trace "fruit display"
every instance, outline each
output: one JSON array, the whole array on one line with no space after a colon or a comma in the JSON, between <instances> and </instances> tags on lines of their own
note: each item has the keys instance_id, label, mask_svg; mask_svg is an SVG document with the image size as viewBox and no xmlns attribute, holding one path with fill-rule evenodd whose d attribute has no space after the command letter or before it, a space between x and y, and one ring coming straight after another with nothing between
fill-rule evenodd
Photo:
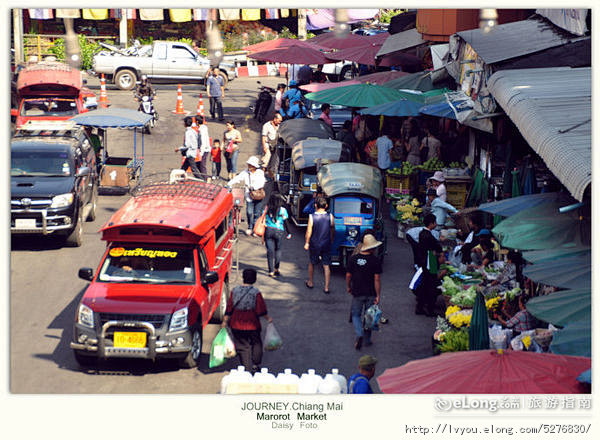
<instances>
[{"instance_id":1,"label":"fruit display","mask_svg":"<svg viewBox=\"0 0 600 440\"><path fill-rule=\"evenodd\" d=\"M394 202L396 211L396 220L403 223L418 224L420 223L420 218L419 216L422 212L422 208L418 207L421 205L417 199L413 199L409 196L403 195L400 199Z\"/></svg>"},{"instance_id":2,"label":"fruit display","mask_svg":"<svg viewBox=\"0 0 600 440\"><path fill-rule=\"evenodd\" d=\"M437 158L430 158L421 165L420 165L416 167L425 171L437 171L441 170L445 168L445 164L440 160Z\"/></svg>"},{"instance_id":3,"label":"fruit display","mask_svg":"<svg viewBox=\"0 0 600 440\"><path fill-rule=\"evenodd\" d=\"M415 173L418 171L417 167L409 162L404 161L406 162L402 162L402 166L400 168L396 167L388 170L387 173L388 174L399 176L407 176Z\"/></svg>"},{"instance_id":4,"label":"fruit display","mask_svg":"<svg viewBox=\"0 0 600 440\"><path fill-rule=\"evenodd\" d=\"M441 337L441 342L439 346L439 351L443 353L448 352L467 351L469 346L469 337L468 333L465 329L455 330L454 329L444 333Z\"/></svg>"},{"instance_id":5,"label":"fruit display","mask_svg":"<svg viewBox=\"0 0 600 440\"><path fill-rule=\"evenodd\" d=\"M454 161L454 162L449 163L448 167L451 168L456 168L461 169L466 167L466 164L459 162Z\"/></svg>"}]
</instances>

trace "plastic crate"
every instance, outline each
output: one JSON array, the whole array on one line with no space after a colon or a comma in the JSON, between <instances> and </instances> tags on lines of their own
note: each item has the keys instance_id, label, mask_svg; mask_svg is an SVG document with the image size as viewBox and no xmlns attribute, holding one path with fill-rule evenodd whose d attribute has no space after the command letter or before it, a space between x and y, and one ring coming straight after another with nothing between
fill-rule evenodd
<instances>
[{"instance_id":1,"label":"plastic crate","mask_svg":"<svg viewBox=\"0 0 600 440\"><path fill-rule=\"evenodd\" d=\"M411 175L394 175L388 174L386 177L386 187L389 189L407 190L409 193L412 187L412 180L413 180Z\"/></svg>"}]
</instances>

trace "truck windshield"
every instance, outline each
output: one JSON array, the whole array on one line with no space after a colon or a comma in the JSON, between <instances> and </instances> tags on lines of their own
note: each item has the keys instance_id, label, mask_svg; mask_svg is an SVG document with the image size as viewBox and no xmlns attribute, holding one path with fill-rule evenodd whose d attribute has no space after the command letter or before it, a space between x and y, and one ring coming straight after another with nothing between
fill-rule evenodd
<instances>
[{"instance_id":1,"label":"truck windshield","mask_svg":"<svg viewBox=\"0 0 600 440\"><path fill-rule=\"evenodd\" d=\"M34 99L26 99L23 101L23 105L21 109L21 116L70 116L78 114L77 105L75 99L67 98L36 98Z\"/></svg>"},{"instance_id":2,"label":"truck windshield","mask_svg":"<svg viewBox=\"0 0 600 440\"><path fill-rule=\"evenodd\" d=\"M352 214L355 215L365 215L369 217L373 215L373 211L374 207L373 201L369 199L357 198L339 198L335 200L333 205L334 215Z\"/></svg>"},{"instance_id":3,"label":"truck windshield","mask_svg":"<svg viewBox=\"0 0 600 440\"><path fill-rule=\"evenodd\" d=\"M103 282L122 283L177 284L195 284L195 263L192 249L179 247L142 244L118 244L111 247L99 273L98 280Z\"/></svg>"},{"instance_id":4,"label":"truck windshield","mask_svg":"<svg viewBox=\"0 0 600 440\"><path fill-rule=\"evenodd\" d=\"M73 167L71 160L66 152L54 151L37 151L33 152L17 151L11 151L11 176L15 177L22 176L37 176L66 177L71 176Z\"/></svg>"}]
</instances>

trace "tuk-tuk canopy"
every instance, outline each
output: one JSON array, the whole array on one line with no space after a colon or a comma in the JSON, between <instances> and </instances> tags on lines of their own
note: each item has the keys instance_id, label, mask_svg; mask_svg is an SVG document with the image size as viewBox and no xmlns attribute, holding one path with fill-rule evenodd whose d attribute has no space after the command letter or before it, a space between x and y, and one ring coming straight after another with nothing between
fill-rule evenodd
<instances>
[{"instance_id":1,"label":"tuk-tuk canopy","mask_svg":"<svg viewBox=\"0 0 600 440\"><path fill-rule=\"evenodd\" d=\"M279 136L288 147L292 147L297 142L306 139L314 138L319 139L334 139L335 136L332 128L322 120L316 120L304 118L287 120L281 123L279 129Z\"/></svg>"},{"instance_id":2,"label":"tuk-tuk canopy","mask_svg":"<svg viewBox=\"0 0 600 440\"><path fill-rule=\"evenodd\" d=\"M78 94L83 85L82 75L80 71L72 68L66 64L53 62L49 63L44 62L24 68L19 74L17 81L17 89L21 96L41 93L46 94L50 91L57 92L66 92L74 94Z\"/></svg>"},{"instance_id":3,"label":"tuk-tuk canopy","mask_svg":"<svg viewBox=\"0 0 600 440\"><path fill-rule=\"evenodd\" d=\"M370 196L376 199L380 199L383 191L381 173L378 169L368 165L357 163L334 163L322 167L317 176L318 182L325 194L329 197L347 193L361 194Z\"/></svg>"},{"instance_id":4,"label":"tuk-tuk canopy","mask_svg":"<svg viewBox=\"0 0 600 440\"><path fill-rule=\"evenodd\" d=\"M292 159L295 169L299 170L315 166L319 163L321 165L333 162L349 161L351 157L351 151L349 146L339 141L331 139L306 139L295 143L292 152Z\"/></svg>"},{"instance_id":5,"label":"tuk-tuk canopy","mask_svg":"<svg viewBox=\"0 0 600 440\"><path fill-rule=\"evenodd\" d=\"M83 113L71 118L76 124L86 126L100 128L115 128L144 127L152 119L152 115L143 113L132 109L116 108L105 108Z\"/></svg>"}]
</instances>

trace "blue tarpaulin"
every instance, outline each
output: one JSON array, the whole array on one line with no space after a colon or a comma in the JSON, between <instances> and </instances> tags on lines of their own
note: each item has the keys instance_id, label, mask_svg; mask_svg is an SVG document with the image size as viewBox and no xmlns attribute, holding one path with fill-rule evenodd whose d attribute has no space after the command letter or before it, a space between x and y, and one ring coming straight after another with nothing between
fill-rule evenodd
<instances>
[{"instance_id":1,"label":"blue tarpaulin","mask_svg":"<svg viewBox=\"0 0 600 440\"><path fill-rule=\"evenodd\" d=\"M572 198L555 193L542 193L538 194L525 195L488 203L479 204L478 210L505 217L509 217L523 210L531 208L541 204L552 202L559 200L559 197L565 199L565 205L576 202Z\"/></svg>"},{"instance_id":2,"label":"blue tarpaulin","mask_svg":"<svg viewBox=\"0 0 600 440\"><path fill-rule=\"evenodd\" d=\"M559 331L554 333L552 342L550 346L550 351L555 354L577 356L591 357L591 321L583 321L581 322L574 322L569 324Z\"/></svg>"},{"instance_id":3,"label":"blue tarpaulin","mask_svg":"<svg viewBox=\"0 0 600 440\"><path fill-rule=\"evenodd\" d=\"M457 120L456 115L451 106L446 102L439 102L441 103L432 104L421 107L420 112L422 114L438 117L448 118Z\"/></svg>"},{"instance_id":4,"label":"blue tarpaulin","mask_svg":"<svg viewBox=\"0 0 600 440\"><path fill-rule=\"evenodd\" d=\"M79 125L81 125L99 128L112 128L143 127L152 119L152 115L147 114L130 109L118 108L106 108L82 113L70 119Z\"/></svg>"},{"instance_id":5,"label":"blue tarpaulin","mask_svg":"<svg viewBox=\"0 0 600 440\"><path fill-rule=\"evenodd\" d=\"M580 382L591 384L591 369L589 369L581 373L577 378L577 380Z\"/></svg>"},{"instance_id":6,"label":"blue tarpaulin","mask_svg":"<svg viewBox=\"0 0 600 440\"><path fill-rule=\"evenodd\" d=\"M591 287L591 251L580 255L564 257L553 260L527 265L523 270L523 275L535 282L540 282L544 284L563 288L576 289L585 289Z\"/></svg>"}]
</instances>

